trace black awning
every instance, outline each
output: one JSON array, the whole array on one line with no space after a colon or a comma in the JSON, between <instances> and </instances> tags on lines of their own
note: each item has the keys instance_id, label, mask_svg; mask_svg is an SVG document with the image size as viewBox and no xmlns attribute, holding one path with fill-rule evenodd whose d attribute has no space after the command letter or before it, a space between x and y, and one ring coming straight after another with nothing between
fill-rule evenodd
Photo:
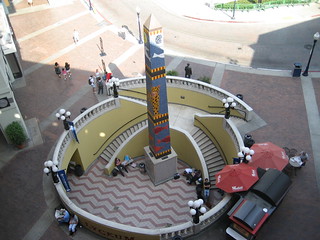
<instances>
[{"instance_id":1,"label":"black awning","mask_svg":"<svg viewBox=\"0 0 320 240\"><path fill-rule=\"evenodd\" d=\"M252 193L253 192L262 198L266 201L275 206L277 206L285 195L288 190L289 186L291 185L291 181L289 177L287 175L280 171L276 169L268 169L266 172L259 180L251 189Z\"/></svg>"},{"instance_id":2,"label":"black awning","mask_svg":"<svg viewBox=\"0 0 320 240\"><path fill-rule=\"evenodd\" d=\"M243 204L233 216L235 218L242 221L245 224L252 229L254 229L264 216L266 213L260 206L256 205L256 203L246 200L243 201L245 201Z\"/></svg>"}]
</instances>

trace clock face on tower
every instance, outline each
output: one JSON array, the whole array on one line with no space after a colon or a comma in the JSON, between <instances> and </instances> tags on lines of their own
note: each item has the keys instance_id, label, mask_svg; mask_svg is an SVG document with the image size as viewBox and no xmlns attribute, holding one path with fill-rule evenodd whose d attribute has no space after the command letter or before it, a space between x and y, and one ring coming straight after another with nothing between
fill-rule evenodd
<instances>
[{"instance_id":1,"label":"clock face on tower","mask_svg":"<svg viewBox=\"0 0 320 240\"><path fill-rule=\"evenodd\" d=\"M11 106L10 105L9 101L7 97L3 98L1 98L0 101L0 109L3 108Z\"/></svg>"},{"instance_id":2,"label":"clock face on tower","mask_svg":"<svg viewBox=\"0 0 320 240\"><path fill-rule=\"evenodd\" d=\"M163 43L163 36L160 32L160 34L155 34L150 36L150 42L154 45L159 46L157 47L162 47Z\"/></svg>"},{"instance_id":3,"label":"clock face on tower","mask_svg":"<svg viewBox=\"0 0 320 240\"><path fill-rule=\"evenodd\" d=\"M163 36L161 34L157 34L159 35L156 35L155 42L157 45L161 44L163 40Z\"/></svg>"}]
</instances>

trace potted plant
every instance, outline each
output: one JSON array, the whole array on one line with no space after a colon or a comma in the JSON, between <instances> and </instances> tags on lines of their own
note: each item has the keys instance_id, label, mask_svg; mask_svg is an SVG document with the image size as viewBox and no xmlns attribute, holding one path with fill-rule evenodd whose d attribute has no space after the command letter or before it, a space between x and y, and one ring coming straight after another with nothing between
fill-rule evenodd
<instances>
[{"instance_id":1,"label":"potted plant","mask_svg":"<svg viewBox=\"0 0 320 240\"><path fill-rule=\"evenodd\" d=\"M25 141L26 141L27 137L21 125L16 121L14 121L6 127L5 132L11 143L16 145L17 147L22 148Z\"/></svg>"}]
</instances>

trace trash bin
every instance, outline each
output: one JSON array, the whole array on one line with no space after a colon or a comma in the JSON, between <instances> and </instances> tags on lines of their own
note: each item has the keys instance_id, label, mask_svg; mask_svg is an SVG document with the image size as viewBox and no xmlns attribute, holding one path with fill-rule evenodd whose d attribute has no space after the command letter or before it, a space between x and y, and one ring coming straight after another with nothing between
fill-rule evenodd
<instances>
[{"instance_id":1,"label":"trash bin","mask_svg":"<svg viewBox=\"0 0 320 240\"><path fill-rule=\"evenodd\" d=\"M238 94L235 96L241 100L243 100L243 95L242 94Z\"/></svg>"},{"instance_id":2,"label":"trash bin","mask_svg":"<svg viewBox=\"0 0 320 240\"><path fill-rule=\"evenodd\" d=\"M118 172L116 169L113 169L112 172L112 176L115 176L113 177L117 176Z\"/></svg>"},{"instance_id":3,"label":"trash bin","mask_svg":"<svg viewBox=\"0 0 320 240\"><path fill-rule=\"evenodd\" d=\"M302 66L300 63L294 63L294 68L292 77L299 77L301 76Z\"/></svg>"},{"instance_id":4,"label":"trash bin","mask_svg":"<svg viewBox=\"0 0 320 240\"><path fill-rule=\"evenodd\" d=\"M250 148L251 148L251 146L256 142L252 139L252 135L248 134L245 134L244 137L244 146Z\"/></svg>"},{"instance_id":5,"label":"trash bin","mask_svg":"<svg viewBox=\"0 0 320 240\"><path fill-rule=\"evenodd\" d=\"M240 158L233 158L233 164L240 164Z\"/></svg>"},{"instance_id":6,"label":"trash bin","mask_svg":"<svg viewBox=\"0 0 320 240\"><path fill-rule=\"evenodd\" d=\"M76 176L80 177L81 176L82 176L84 172L81 165L79 165L79 164L75 166L75 172L74 172Z\"/></svg>"},{"instance_id":7,"label":"trash bin","mask_svg":"<svg viewBox=\"0 0 320 240\"><path fill-rule=\"evenodd\" d=\"M143 163L139 163L139 168L141 173L145 173L146 171L145 164Z\"/></svg>"}]
</instances>

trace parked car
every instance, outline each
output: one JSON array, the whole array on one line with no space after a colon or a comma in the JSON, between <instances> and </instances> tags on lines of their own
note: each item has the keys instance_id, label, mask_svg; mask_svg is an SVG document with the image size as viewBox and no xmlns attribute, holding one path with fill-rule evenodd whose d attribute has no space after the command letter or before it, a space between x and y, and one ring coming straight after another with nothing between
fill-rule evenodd
<instances>
[{"instance_id":1,"label":"parked car","mask_svg":"<svg viewBox=\"0 0 320 240\"><path fill-rule=\"evenodd\" d=\"M257 233L264 223L277 208L287 193L291 184L291 180L287 175L280 171L275 169L268 169L253 187L249 191L244 194L240 195L240 198L228 213L229 218L232 222L226 230L227 234L237 240L254 239Z\"/></svg>"}]
</instances>

